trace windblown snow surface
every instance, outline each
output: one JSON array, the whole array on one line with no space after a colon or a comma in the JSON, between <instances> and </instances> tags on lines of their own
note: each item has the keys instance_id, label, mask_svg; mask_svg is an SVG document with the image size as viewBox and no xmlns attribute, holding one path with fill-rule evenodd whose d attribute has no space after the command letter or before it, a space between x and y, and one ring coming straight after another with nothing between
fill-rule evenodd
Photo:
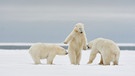
<instances>
[{"instance_id":1,"label":"windblown snow surface","mask_svg":"<svg viewBox=\"0 0 135 76\"><path fill-rule=\"evenodd\" d=\"M120 58L119 63L120 64L115 66L113 65L108 66L98 65L98 64L100 60L100 56L99 53L93 63L88 65L87 63L89 59L90 52L91 52L90 50L82 51L81 65L71 65L67 54L67 56L56 56L54 60L54 65L48 65L46 64L46 60L42 60L42 64L38 65L36 65L34 64L32 59L28 52L28 50L0 50L0 76L135 76L135 51L131 51L125 50L123 51L121 50Z\"/></svg>"}]
</instances>

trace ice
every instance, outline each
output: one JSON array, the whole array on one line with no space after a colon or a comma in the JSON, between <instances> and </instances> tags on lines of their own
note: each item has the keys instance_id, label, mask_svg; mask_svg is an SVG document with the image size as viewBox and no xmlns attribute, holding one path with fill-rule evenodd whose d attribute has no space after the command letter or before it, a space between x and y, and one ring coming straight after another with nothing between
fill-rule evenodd
<instances>
[{"instance_id":1,"label":"ice","mask_svg":"<svg viewBox=\"0 0 135 76\"><path fill-rule=\"evenodd\" d=\"M81 64L79 65L71 65L67 54L67 56L56 56L54 60L54 65L48 65L46 64L46 60L42 60L42 64L38 65L33 64L33 59L32 61L30 54L29 56L28 50L0 50L0 76L135 76L135 51L121 51L120 59L119 61L119 65L116 66L112 65L108 66L98 65L100 59L100 55L98 54L96 58L92 64L88 65L86 64L88 61L90 53L90 50L82 51L82 55Z\"/></svg>"}]
</instances>

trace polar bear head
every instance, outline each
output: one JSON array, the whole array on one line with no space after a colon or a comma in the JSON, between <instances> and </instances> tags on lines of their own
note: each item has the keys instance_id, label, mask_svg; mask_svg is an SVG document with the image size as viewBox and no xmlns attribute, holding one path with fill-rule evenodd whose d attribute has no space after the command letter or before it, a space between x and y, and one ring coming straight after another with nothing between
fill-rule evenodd
<instances>
[{"instance_id":1,"label":"polar bear head","mask_svg":"<svg viewBox=\"0 0 135 76\"><path fill-rule=\"evenodd\" d=\"M93 41L92 41L88 43L87 47L90 49L91 49L93 45Z\"/></svg>"},{"instance_id":2,"label":"polar bear head","mask_svg":"<svg viewBox=\"0 0 135 76\"><path fill-rule=\"evenodd\" d=\"M67 55L68 53L64 48L60 47L58 48L57 49L57 55Z\"/></svg>"},{"instance_id":3,"label":"polar bear head","mask_svg":"<svg viewBox=\"0 0 135 76\"><path fill-rule=\"evenodd\" d=\"M80 23L77 23L75 26L74 31L82 34L83 32L84 34L84 24Z\"/></svg>"}]
</instances>

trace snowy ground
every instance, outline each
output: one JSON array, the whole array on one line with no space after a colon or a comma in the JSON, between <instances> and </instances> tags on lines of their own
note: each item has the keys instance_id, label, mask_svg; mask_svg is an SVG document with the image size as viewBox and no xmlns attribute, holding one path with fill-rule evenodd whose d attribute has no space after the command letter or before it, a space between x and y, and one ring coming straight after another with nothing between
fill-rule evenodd
<instances>
[{"instance_id":1,"label":"snowy ground","mask_svg":"<svg viewBox=\"0 0 135 76\"><path fill-rule=\"evenodd\" d=\"M79 65L72 65L70 64L68 56L56 56L54 63L56 65L46 65L46 60L43 60L42 62L43 64L38 65L34 65L32 60L28 52L28 50L0 50L0 76L84 76L82 75L87 76L135 76L135 51L121 51L121 57L120 55L119 65L117 66L112 66L114 65L109 66L105 66L99 65L98 66L99 60L100 55L97 55L97 57L93 63L89 65L85 64L87 63L89 58L90 50L86 51L83 51L82 54L81 64Z\"/></svg>"}]
</instances>

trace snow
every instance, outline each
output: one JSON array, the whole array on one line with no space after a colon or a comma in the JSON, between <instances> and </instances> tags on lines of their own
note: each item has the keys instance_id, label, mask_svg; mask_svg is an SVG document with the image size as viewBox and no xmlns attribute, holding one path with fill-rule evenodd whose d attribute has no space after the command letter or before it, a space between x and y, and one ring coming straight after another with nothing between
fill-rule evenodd
<instances>
[{"instance_id":1,"label":"snow","mask_svg":"<svg viewBox=\"0 0 135 76\"><path fill-rule=\"evenodd\" d=\"M119 65L116 66L112 65L108 66L98 65L100 58L100 57L99 53L93 63L89 65L85 63L89 62L88 61L90 53L90 50L84 51L82 51L82 55L81 64L79 65L71 65L69 60L68 56L56 56L54 60L54 65L48 65L46 64L46 60L42 60L42 64L38 65L33 64L33 62L30 55L29 56L28 50L0 50L0 76L84 76L82 75L89 76L135 76L135 51L121 51L120 59L119 61Z\"/></svg>"}]
</instances>

